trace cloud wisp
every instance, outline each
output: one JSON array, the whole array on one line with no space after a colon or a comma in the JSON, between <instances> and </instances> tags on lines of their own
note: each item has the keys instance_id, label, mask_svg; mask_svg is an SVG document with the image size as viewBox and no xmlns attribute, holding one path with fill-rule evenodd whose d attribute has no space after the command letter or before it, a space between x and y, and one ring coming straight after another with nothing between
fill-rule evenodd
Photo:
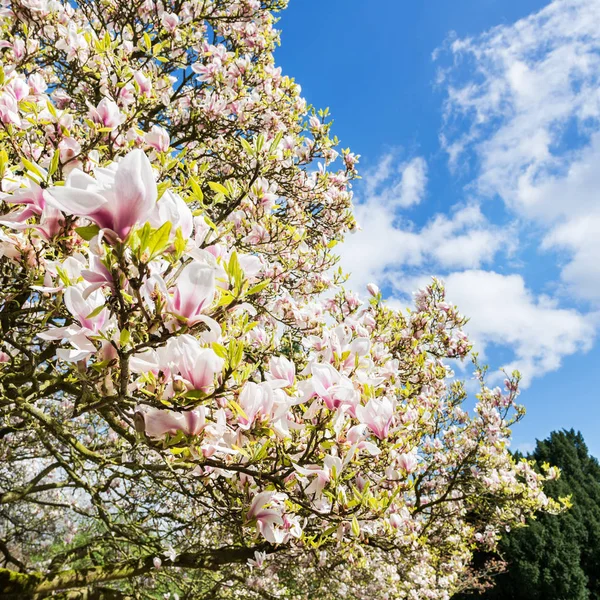
<instances>
[{"instance_id":1,"label":"cloud wisp","mask_svg":"<svg viewBox=\"0 0 600 600\"><path fill-rule=\"evenodd\" d=\"M562 265L562 279L566 293L575 298L600 304L600 269L597 258L600 246L600 129L600 4L597 0L554 0L540 11L513 24L496 27L478 37L454 40L448 45L453 65L441 73L440 82L448 90L442 143L448 153L451 167L458 170L469 164L477 170L470 189L480 197L499 197L511 211L546 231L540 249L553 252Z\"/></svg>"}]
</instances>

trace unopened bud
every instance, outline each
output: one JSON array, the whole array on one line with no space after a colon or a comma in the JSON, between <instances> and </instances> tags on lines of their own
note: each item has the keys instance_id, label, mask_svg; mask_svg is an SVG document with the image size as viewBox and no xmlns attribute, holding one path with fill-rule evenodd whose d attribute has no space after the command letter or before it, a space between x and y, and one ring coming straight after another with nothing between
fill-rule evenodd
<instances>
[{"instance_id":1,"label":"unopened bud","mask_svg":"<svg viewBox=\"0 0 600 600\"><path fill-rule=\"evenodd\" d=\"M375 284L374 283L370 283L367 285L367 289L371 295L371 296L375 297L379 295L380 291L379 287Z\"/></svg>"}]
</instances>

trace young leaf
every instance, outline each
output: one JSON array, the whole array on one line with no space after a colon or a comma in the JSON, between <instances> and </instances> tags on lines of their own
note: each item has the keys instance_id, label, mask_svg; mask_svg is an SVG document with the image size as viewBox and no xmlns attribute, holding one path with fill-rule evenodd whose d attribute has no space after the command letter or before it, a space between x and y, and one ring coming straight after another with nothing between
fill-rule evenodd
<instances>
[{"instance_id":1,"label":"young leaf","mask_svg":"<svg viewBox=\"0 0 600 600\"><path fill-rule=\"evenodd\" d=\"M87 225L89 226L84 226L76 228L75 230L81 238L82 237L86 241L90 241L99 233L100 229L98 225Z\"/></svg>"}]
</instances>

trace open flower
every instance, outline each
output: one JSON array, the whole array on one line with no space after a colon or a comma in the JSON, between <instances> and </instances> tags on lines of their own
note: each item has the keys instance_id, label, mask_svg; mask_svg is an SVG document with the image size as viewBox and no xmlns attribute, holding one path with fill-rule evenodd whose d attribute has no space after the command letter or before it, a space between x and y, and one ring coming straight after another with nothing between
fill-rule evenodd
<instances>
[{"instance_id":1,"label":"open flower","mask_svg":"<svg viewBox=\"0 0 600 600\"><path fill-rule=\"evenodd\" d=\"M215 269L208 264L196 262L192 262L183 269L177 280L170 308L176 314L187 319L192 324L200 320L203 311L207 309L212 303L214 298L216 289L215 274Z\"/></svg>"},{"instance_id":2,"label":"open flower","mask_svg":"<svg viewBox=\"0 0 600 600\"><path fill-rule=\"evenodd\" d=\"M159 439L168 434L173 435L180 431L187 435L195 436L202 432L206 426L206 409L203 405L196 409L189 411L177 412L169 410L163 410L152 408L145 412L141 411L136 411L136 415L142 416L145 433L152 438Z\"/></svg>"},{"instance_id":3,"label":"open flower","mask_svg":"<svg viewBox=\"0 0 600 600\"><path fill-rule=\"evenodd\" d=\"M64 186L50 188L49 192L53 201L59 209L68 214L86 217L111 234L107 237L123 240L127 237L134 225L144 221L155 207L157 198L157 188L151 165L143 151L134 149L114 167L96 170L96 179L77 169L72 170Z\"/></svg>"},{"instance_id":4,"label":"open flower","mask_svg":"<svg viewBox=\"0 0 600 600\"><path fill-rule=\"evenodd\" d=\"M280 495L270 491L265 491L256 495L253 500L247 513L246 519L248 523L255 521L259 531L268 542L273 543L280 543L284 540L285 533L276 526L283 526L284 522L281 511L280 505L275 503ZM267 506L273 506L268 509Z\"/></svg>"},{"instance_id":5,"label":"open flower","mask_svg":"<svg viewBox=\"0 0 600 600\"><path fill-rule=\"evenodd\" d=\"M394 415L394 405L389 398L385 397L381 399L374 398L370 399L366 406L359 405L356 409L356 415L360 422L366 424L369 428L379 439L383 440L388 436L390 427L392 423Z\"/></svg>"}]
</instances>

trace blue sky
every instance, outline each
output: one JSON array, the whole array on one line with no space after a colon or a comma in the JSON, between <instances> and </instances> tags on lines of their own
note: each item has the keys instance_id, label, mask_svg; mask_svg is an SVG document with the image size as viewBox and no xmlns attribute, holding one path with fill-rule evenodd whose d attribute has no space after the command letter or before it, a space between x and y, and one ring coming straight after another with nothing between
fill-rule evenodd
<instances>
[{"instance_id":1,"label":"blue sky","mask_svg":"<svg viewBox=\"0 0 600 600\"><path fill-rule=\"evenodd\" d=\"M491 370L491 384L500 379L499 367L517 367L523 372L525 386L521 398L529 413L514 430L514 446L525 449L557 428L581 429L591 451L600 457L600 342L600 115L600 0L426 0L419 2L344 0L292 0L281 18L282 44L276 55L278 64L301 85L306 99L317 108L329 107L334 119L333 132L361 158L362 180L355 187L357 215L363 230L349 237L342 250L342 263L353 272L351 285L359 290L370 281L377 281L393 304L406 307L411 293L432 274L443 277L450 297L470 319L467 329Z\"/></svg>"}]
</instances>

